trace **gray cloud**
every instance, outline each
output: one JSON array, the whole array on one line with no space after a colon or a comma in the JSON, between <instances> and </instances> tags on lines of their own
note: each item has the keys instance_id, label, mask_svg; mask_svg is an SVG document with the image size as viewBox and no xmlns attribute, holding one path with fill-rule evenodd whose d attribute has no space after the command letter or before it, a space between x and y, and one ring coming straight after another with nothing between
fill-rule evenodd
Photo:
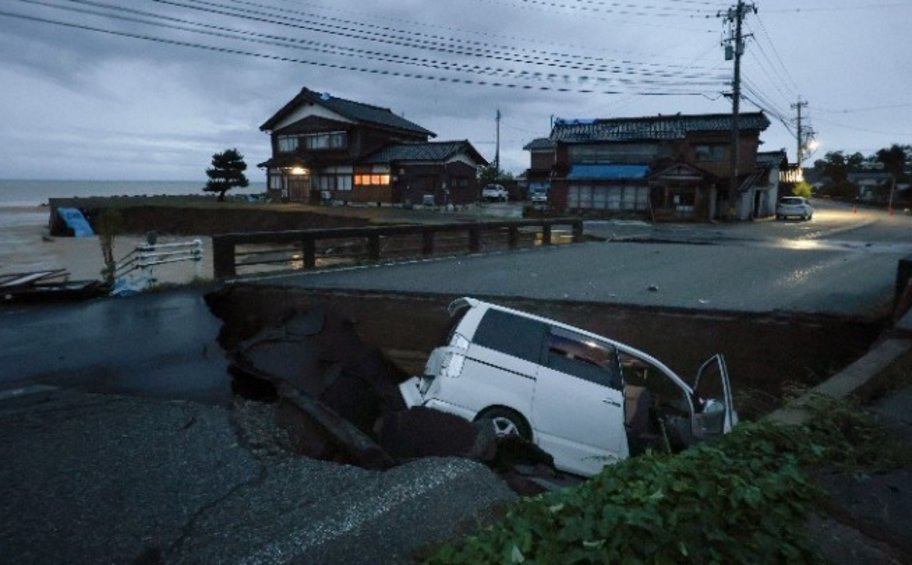
<instances>
[{"instance_id":1,"label":"gray cloud","mask_svg":"<svg viewBox=\"0 0 912 565\"><path fill-rule=\"evenodd\" d=\"M0 16L1 143L0 176L25 178L199 179L213 151L237 146L253 165L269 156L268 140L257 127L303 86L386 107L438 133L440 139L469 139L490 159L494 152L494 113L502 111L501 152L503 165L517 174L529 164L521 145L548 132L551 117L578 118L629 116L661 113L730 111L730 101L719 96L732 69L721 57L722 22L713 16L726 2L687 3L652 0L624 10L609 2L486 0L443 2L402 0L390 5L345 1L326 3L273 0L177 0L209 11L198 11L168 3L138 0L110 3L119 7L248 32L247 39L275 42L265 34L294 40L296 48L223 38L9 0L2 11L159 39L151 41ZM790 0L768 0L747 20L752 34L743 64L753 100L770 110L775 123L763 136L766 148L795 147L792 135L775 117L789 118L798 94L811 102L808 112L825 150L871 151L895 141L912 142L912 107L902 106L912 80L903 68L912 42L903 27L912 15L912 6L849 10L818 0L796 12ZM141 16L62 0L46 0L51 4L145 19ZM668 92L684 89L702 96L636 96L631 91ZM556 90L620 90L619 94L583 94ZM236 18L214 12L231 8L253 11ZM619 66L621 73L598 73L592 66ZM202 45L206 50L168 42ZM159 18L166 25L188 25Z\"/></svg>"}]
</instances>

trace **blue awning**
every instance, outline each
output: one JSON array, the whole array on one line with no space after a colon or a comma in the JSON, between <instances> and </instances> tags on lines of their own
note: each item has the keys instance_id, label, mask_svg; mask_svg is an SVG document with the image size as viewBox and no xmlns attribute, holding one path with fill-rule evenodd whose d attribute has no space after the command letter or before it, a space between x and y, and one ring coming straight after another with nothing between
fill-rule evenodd
<instances>
[{"instance_id":1,"label":"blue awning","mask_svg":"<svg viewBox=\"0 0 912 565\"><path fill-rule=\"evenodd\" d=\"M581 165L572 165L567 180L635 180L644 179L648 174L650 168L646 165L618 164L585 164Z\"/></svg>"}]
</instances>

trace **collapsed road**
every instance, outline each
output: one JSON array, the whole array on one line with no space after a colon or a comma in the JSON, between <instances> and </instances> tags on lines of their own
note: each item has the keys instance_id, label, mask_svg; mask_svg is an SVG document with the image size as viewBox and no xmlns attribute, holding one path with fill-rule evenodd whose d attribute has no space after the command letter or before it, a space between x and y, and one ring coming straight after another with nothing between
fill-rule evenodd
<instances>
[{"instance_id":1,"label":"collapsed road","mask_svg":"<svg viewBox=\"0 0 912 565\"><path fill-rule=\"evenodd\" d=\"M448 296L433 295L317 292L301 289L231 286L210 294L204 303L204 289L187 289L112 300L49 307L3 308L0 335L4 388L23 390L36 383L57 387L50 391L0 398L0 457L4 459L0 480L5 487L0 516L3 548L27 561L196 561L297 558L307 561L400 562L460 531L460 524L475 524L515 497L503 481L482 464L463 458L418 458L380 472L298 456L284 448L274 406L235 395L219 342L229 351L259 332L276 326L289 307L324 307L353 322L358 338L390 357L409 374L417 370L446 333ZM744 316L512 298L499 301L633 343L687 371L706 351L723 351L728 357L736 393L752 386L776 392L785 379L816 383L866 349L879 331L879 325L813 316ZM736 402L743 416L747 404L740 397Z\"/></svg>"},{"instance_id":2,"label":"collapsed road","mask_svg":"<svg viewBox=\"0 0 912 565\"><path fill-rule=\"evenodd\" d=\"M513 490L522 495L535 494L567 483L565 478L558 484L552 459L533 444L516 436L495 437L493 426L486 419L471 423L459 417L423 407L407 408L397 386L411 376L389 361L378 349L366 345L359 337L352 322L322 304L307 310L291 309L283 313L279 322L257 330L230 350L229 357L236 392L274 404L274 420L282 433L275 437L280 447L299 455L381 471L421 457L460 457L482 462L499 472Z\"/></svg>"}]
</instances>

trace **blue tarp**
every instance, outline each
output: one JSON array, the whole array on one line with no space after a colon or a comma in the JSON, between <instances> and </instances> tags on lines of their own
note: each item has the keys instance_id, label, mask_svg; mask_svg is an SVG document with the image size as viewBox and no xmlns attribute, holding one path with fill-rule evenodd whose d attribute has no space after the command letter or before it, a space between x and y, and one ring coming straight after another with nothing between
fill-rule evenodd
<instances>
[{"instance_id":1,"label":"blue tarp","mask_svg":"<svg viewBox=\"0 0 912 565\"><path fill-rule=\"evenodd\" d=\"M646 165L626 164L585 164L581 165L572 165L567 180L636 180L645 178L648 174L650 168Z\"/></svg>"},{"instance_id":2,"label":"blue tarp","mask_svg":"<svg viewBox=\"0 0 912 565\"><path fill-rule=\"evenodd\" d=\"M93 236L94 232L88 222L79 209L73 208L59 208L57 212L68 228L72 229L74 233L74 237L84 237Z\"/></svg>"}]
</instances>

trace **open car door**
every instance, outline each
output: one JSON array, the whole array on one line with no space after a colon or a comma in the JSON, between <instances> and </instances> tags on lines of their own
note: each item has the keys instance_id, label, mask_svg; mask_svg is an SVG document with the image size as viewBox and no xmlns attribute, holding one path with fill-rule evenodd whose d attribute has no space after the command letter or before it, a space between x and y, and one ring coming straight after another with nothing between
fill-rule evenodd
<instances>
[{"instance_id":1,"label":"open car door","mask_svg":"<svg viewBox=\"0 0 912 565\"><path fill-rule=\"evenodd\" d=\"M721 354L716 354L703 363L699 369L693 387L694 393L693 404L694 408L693 423L693 434L696 439L706 439L719 436L729 432L737 422L737 416L733 404L730 382L724 358Z\"/></svg>"}]
</instances>

